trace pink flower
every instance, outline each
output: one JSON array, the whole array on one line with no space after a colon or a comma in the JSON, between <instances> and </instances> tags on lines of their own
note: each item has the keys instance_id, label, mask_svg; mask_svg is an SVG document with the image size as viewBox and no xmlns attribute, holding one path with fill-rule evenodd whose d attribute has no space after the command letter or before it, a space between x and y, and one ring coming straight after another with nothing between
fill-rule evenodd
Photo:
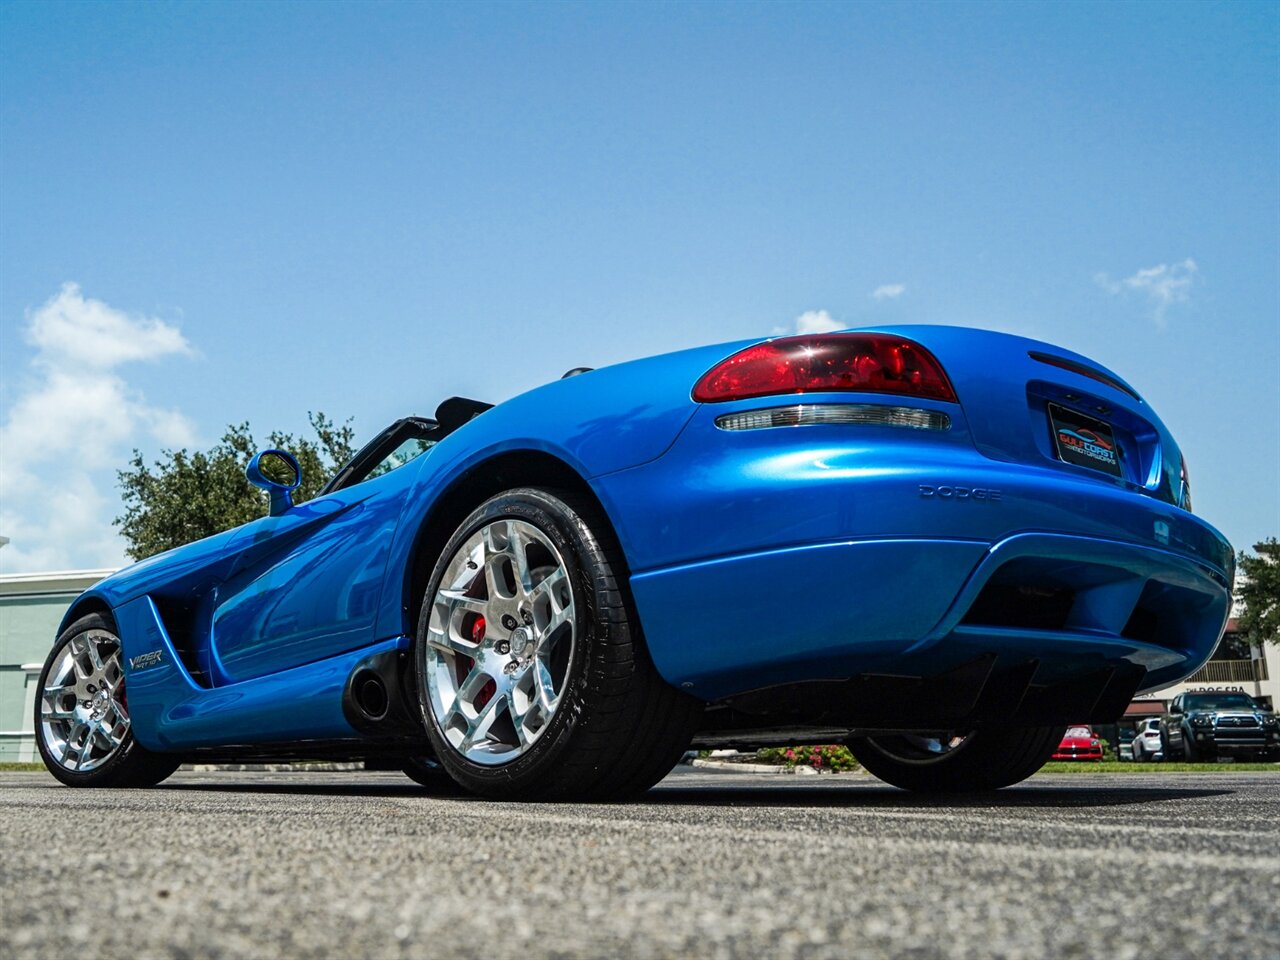
<instances>
[{"instance_id":1,"label":"pink flower","mask_svg":"<svg viewBox=\"0 0 1280 960\"><path fill-rule=\"evenodd\" d=\"M785 755L787 759L794 760L796 755L794 750L790 749L786 751Z\"/></svg>"}]
</instances>

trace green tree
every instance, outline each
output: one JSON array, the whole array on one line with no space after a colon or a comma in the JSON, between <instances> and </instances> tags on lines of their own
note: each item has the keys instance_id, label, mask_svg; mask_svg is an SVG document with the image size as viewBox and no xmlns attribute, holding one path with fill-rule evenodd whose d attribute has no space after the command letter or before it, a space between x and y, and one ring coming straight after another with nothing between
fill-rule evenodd
<instances>
[{"instance_id":1,"label":"green tree","mask_svg":"<svg viewBox=\"0 0 1280 960\"><path fill-rule=\"evenodd\" d=\"M114 520L126 540L128 555L136 560L204 538L267 514L267 494L249 483L243 470L256 451L268 447L287 450L297 457L303 472L302 486L294 493L295 503L310 499L353 453L354 432L349 421L338 427L322 413L307 414L317 439L299 438L278 431L270 434L265 445L256 444L248 423L229 426L220 441L207 451L167 450L150 466L135 449L129 468L117 472L125 511Z\"/></svg>"},{"instance_id":2,"label":"green tree","mask_svg":"<svg viewBox=\"0 0 1280 960\"><path fill-rule=\"evenodd\" d=\"M1238 594L1244 606L1240 622L1241 631L1252 643L1259 644L1266 642L1280 643L1280 540L1269 538L1254 546L1257 555L1250 555L1242 551L1239 557L1239 566L1246 579Z\"/></svg>"}]
</instances>

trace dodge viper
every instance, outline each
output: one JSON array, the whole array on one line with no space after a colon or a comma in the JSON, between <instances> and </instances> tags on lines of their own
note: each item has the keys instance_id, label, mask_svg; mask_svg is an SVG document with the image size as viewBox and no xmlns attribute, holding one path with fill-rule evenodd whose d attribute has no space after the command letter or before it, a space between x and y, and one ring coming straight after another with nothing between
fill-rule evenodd
<instances>
[{"instance_id":1,"label":"dodge viper","mask_svg":"<svg viewBox=\"0 0 1280 960\"><path fill-rule=\"evenodd\" d=\"M268 516L129 566L91 588L70 606L40 678L34 716L39 750L51 773L70 786L143 786L158 783L185 760L357 759L402 769L420 783L492 797L610 799L637 795L665 776L687 749L845 742L868 771L901 788L935 792L997 789L1029 777L1053 754L1069 724L1114 722L1136 693L1172 684L1201 666L1221 636L1229 608L1234 552L1222 535L1192 512L1187 467L1171 434L1136 389L1093 360L1038 341L964 328L911 325L714 345L571 374L495 406L458 397L444 401L432 418L406 417L373 438L309 502L292 503L301 470L288 451L263 450L246 466L249 479L269 494Z\"/></svg>"}]
</instances>

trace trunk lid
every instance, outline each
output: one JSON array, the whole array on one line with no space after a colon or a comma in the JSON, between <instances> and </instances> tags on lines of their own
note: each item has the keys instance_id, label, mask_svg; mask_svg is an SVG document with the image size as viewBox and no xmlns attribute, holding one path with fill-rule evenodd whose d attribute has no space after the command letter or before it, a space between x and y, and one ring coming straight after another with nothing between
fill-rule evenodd
<instances>
[{"instance_id":1,"label":"trunk lid","mask_svg":"<svg viewBox=\"0 0 1280 960\"><path fill-rule=\"evenodd\" d=\"M989 459L1035 466L1121 486L1177 506L1182 498L1181 453L1167 429L1138 393L1118 376L1090 359L1052 345L1006 334L957 327L905 326L885 330L920 342L935 354L954 386L976 448Z\"/></svg>"}]
</instances>

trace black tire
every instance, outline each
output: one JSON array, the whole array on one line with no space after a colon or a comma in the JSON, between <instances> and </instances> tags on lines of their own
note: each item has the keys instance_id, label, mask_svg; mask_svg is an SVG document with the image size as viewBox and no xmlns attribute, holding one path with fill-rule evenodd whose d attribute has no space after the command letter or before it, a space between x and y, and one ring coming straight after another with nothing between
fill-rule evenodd
<instances>
[{"instance_id":1,"label":"black tire","mask_svg":"<svg viewBox=\"0 0 1280 960\"><path fill-rule=\"evenodd\" d=\"M450 776L468 791L488 798L532 800L619 800L640 795L672 770L686 749L702 715L703 703L665 683L648 656L629 591L625 561L607 520L590 499L567 492L518 487L487 500L462 523L441 552L425 596L415 642L416 674L424 723L437 759ZM561 554L573 593L575 638L556 710L537 739L517 758L496 765L476 763L455 748L441 730L428 701L425 659L428 624L437 590L454 553L477 531L503 518L526 522L545 535Z\"/></svg>"},{"instance_id":2,"label":"black tire","mask_svg":"<svg viewBox=\"0 0 1280 960\"><path fill-rule=\"evenodd\" d=\"M119 746L99 765L84 771L74 770L60 762L46 738L51 734L46 726L44 691L50 674L64 648L74 640L91 632L98 636L109 635L120 645L115 625L108 616L93 612L75 621L58 637L46 660L39 677L34 713L35 740L42 759L50 773L65 785L76 787L151 787L161 782L173 773L181 763L181 757L148 751L138 744L131 728L125 732Z\"/></svg>"},{"instance_id":3,"label":"black tire","mask_svg":"<svg viewBox=\"0 0 1280 960\"><path fill-rule=\"evenodd\" d=\"M408 758L399 768L411 779L428 790L430 793L443 796L455 796L462 793L460 786L441 765L432 757L423 756Z\"/></svg>"},{"instance_id":4,"label":"black tire","mask_svg":"<svg viewBox=\"0 0 1280 960\"><path fill-rule=\"evenodd\" d=\"M1192 735L1190 731L1184 729L1182 741L1182 759L1186 762L1193 763L1202 761L1201 750L1195 743Z\"/></svg>"},{"instance_id":5,"label":"black tire","mask_svg":"<svg viewBox=\"0 0 1280 960\"><path fill-rule=\"evenodd\" d=\"M959 746L944 754L933 756L912 749L908 738L898 735L852 738L848 745L857 760L876 777L902 789L928 793L953 793L990 791L1017 783L1032 775L1048 761L1064 735L1065 727L1018 727L991 725L974 730Z\"/></svg>"}]
</instances>

